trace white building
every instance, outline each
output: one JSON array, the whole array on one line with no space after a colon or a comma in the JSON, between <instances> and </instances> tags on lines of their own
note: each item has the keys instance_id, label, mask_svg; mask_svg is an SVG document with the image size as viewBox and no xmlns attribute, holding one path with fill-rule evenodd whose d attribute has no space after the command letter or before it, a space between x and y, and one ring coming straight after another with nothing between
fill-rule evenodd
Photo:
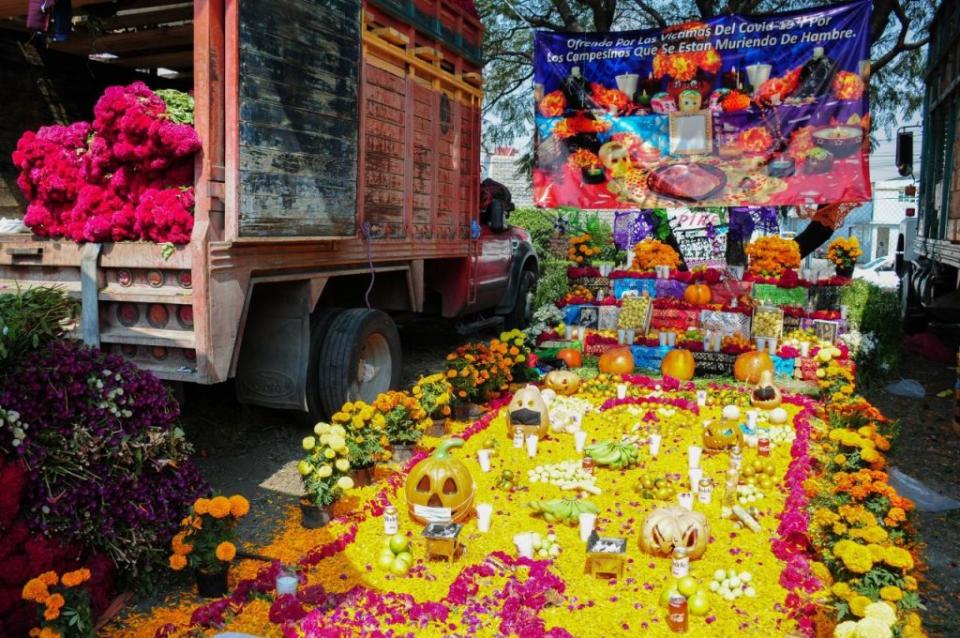
<instances>
[{"instance_id":1,"label":"white building","mask_svg":"<svg viewBox=\"0 0 960 638\"><path fill-rule=\"evenodd\" d=\"M493 153L484 153L481 165L482 178L490 178L504 185L510 190L513 202L517 208L533 207L532 186L530 178L519 170L516 163L519 157L519 151L511 147L497 147Z\"/></svg>"}]
</instances>

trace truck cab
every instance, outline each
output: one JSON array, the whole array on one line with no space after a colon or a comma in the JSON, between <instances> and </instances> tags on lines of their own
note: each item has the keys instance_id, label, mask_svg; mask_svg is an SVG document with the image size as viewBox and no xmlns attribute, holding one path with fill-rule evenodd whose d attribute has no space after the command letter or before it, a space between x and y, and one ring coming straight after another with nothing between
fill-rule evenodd
<instances>
[{"instance_id":1,"label":"truck cab","mask_svg":"<svg viewBox=\"0 0 960 638\"><path fill-rule=\"evenodd\" d=\"M152 87L191 90L195 99L195 123L204 147L196 159L194 224L189 243L173 246L144 242L78 243L24 232L0 235L0 292L36 285L58 285L82 302L74 334L90 345L119 353L166 380L206 384L235 379L238 397L247 403L304 411L317 419L338 409L345 400L370 399L398 383L402 356L394 317L422 313L469 328L495 324L523 325L540 267L526 233L487 213L510 198L501 196L480 205L481 23L470 0L339 0L333 4L290 0L270 2L209 0L171 5L163 0L145 0L132 6L107 0L75 0L70 38L57 42L26 27L26 3L1 5L0 42L8 104L17 104L0 123L0 154L8 158L22 132L52 123L91 118L93 104L107 86L142 81ZM16 172L7 161L0 166L0 216L19 217L27 203L15 186Z\"/></svg>"}]
</instances>

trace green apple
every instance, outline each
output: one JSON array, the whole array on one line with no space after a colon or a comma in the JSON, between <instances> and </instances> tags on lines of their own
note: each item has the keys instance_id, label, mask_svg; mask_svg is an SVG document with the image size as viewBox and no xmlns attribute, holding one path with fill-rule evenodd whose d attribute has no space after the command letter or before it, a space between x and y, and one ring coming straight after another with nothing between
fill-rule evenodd
<instances>
[{"instance_id":1,"label":"green apple","mask_svg":"<svg viewBox=\"0 0 960 638\"><path fill-rule=\"evenodd\" d=\"M410 563L400 558L395 558L392 562L390 566L390 570L393 574L398 576L402 576L406 575L410 568Z\"/></svg>"},{"instance_id":2,"label":"green apple","mask_svg":"<svg viewBox=\"0 0 960 638\"><path fill-rule=\"evenodd\" d=\"M388 570L393 562L395 558L395 556L390 548L385 548L381 553L378 558L377 564L381 569Z\"/></svg>"},{"instance_id":3,"label":"green apple","mask_svg":"<svg viewBox=\"0 0 960 638\"><path fill-rule=\"evenodd\" d=\"M698 589L698 583L692 576L684 576L679 581L677 588L680 593L687 597L692 596Z\"/></svg>"},{"instance_id":4,"label":"green apple","mask_svg":"<svg viewBox=\"0 0 960 638\"><path fill-rule=\"evenodd\" d=\"M389 548L396 554L406 551L409 545L409 541L406 536L399 534L394 534L389 541Z\"/></svg>"},{"instance_id":5,"label":"green apple","mask_svg":"<svg viewBox=\"0 0 960 638\"><path fill-rule=\"evenodd\" d=\"M679 593L679 591L677 587L678 581L677 579L671 579L664 587L661 594L659 602L662 607L666 607L669 603L670 596Z\"/></svg>"},{"instance_id":6,"label":"green apple","mask_svg":"<svg viewBox=\"0 0 960 638\"><path fill-rule=\"evenodd\" d=\"M705 616L709 611L710 606L708 596L704 590L697 590L688 600L688 609L690 614L696 616Z\"/></svg>"},{"instance_id":7,"label":"green apple","mask_svg":"<svg viewBox=\"0 0 960 638\"><path fill-rule=\"evenodd\" d=\"M411 552L407 551L402 551L396 555L396 558L402 560L406 561L408 564L412 564L414 560Z\"/></svg>"}]
</instances>

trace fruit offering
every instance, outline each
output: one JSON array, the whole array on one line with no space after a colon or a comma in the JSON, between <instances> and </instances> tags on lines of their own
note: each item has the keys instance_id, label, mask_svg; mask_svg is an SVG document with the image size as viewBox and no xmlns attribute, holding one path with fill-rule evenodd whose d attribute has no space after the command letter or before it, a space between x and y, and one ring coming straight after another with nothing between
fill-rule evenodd
<instances>
[{"instance_id":1,"label":"fruit offering","mask_svg":"<svg viewBox=\"0 0 960 638\"><path fill-rule=\"evenodd\" d=\"M549 483L566 490L581 490L599 495L600 491L595 485L595 478L591 473L583 469L581 461L575 461L565 461L554 464L540 465L533 469L528 471L528 479L530 483Z\"/></svg>"},{"instance_id":2,"label":"fruit offering","mask_svg":"<svg viewBox=\"0 0 960 638\"><path fill-rule=\"evenodd\" d=\"M725 570L719 569L713 574L713 578L709 585L709 589L717 594L727 601L732 601L742 596L751 597L756 597L756 590L751 586L752 578L752 574L748 571L742 571L738 573L735 569Z\"/></svg>"},{"instance_id":3,"label":"fruit offering","mask_svg":"<svg viewBox=\"0 0 960 638\"><path fill-rule=\"evenodd\" d=\"M674 501L679 490L677 484L669 480L665 477L654 474L646 474L641 477L634 487L641 497L645 499L653 499L663 501Z\"/></svg>"},{"instance_id":4,"label":"fruit offering","mask_svg":"<svg viewBox=\"0 0 960 638\"><path fill-rule=\"evenodd\" d=\"M599 514L599 510L596 505L589 501L578 499L554 499L546 501L532 501L527 504L535 515L539 514L543 516L544 520L549 523L562 523L573 526L577 524L581 513Z\"/></svg>"},{"instance_id":5,"label":"fruit offering","mask_svg":"<svg viewBox=\"0 0 960 638\"><path fill-rule=\"evenodd\" d=\"M400 534L396 534L385 539L385 545L378 558L377 564L383 570L388 571L397 576L403 576L407 574L413 562L413 557L410 551L410 546L409 539L404 535Z\"/></svg>"},{"instance_id":6,"label":"fruit offering","mask_svg":"<svg viewBox=\"0 0 960 638\"><path fill-rule=\"evenodd\" d=\"M707 588L703 587L694 576L685 576L681 578L671 578L664 587L659 601L662 607L668 607L670 596L678 594L683 596L687 599L688 613L693 616L705 616L709 613L710 605ZM713 589L712 581L709 589Z\"/></svg>"},{"instance_id":7,"label":"fruit offering","mask_svg":"<svg viewBox=\"0 0 960 638\"><path fill-rule=\"evenodd\" d=\"M624 298L622 304L618 319L618 328L624 329L645 330L648 325L652 307L651 298L646 295L641 296L628 296Z\"/></svg>"},{"instance_id":8,"label":"fruit offering","mask_svg":"<svg viewBox=\"0 0 960 638\"><path fill-rule=\"evenodd\" d=\"M639 461L640 449L631 443L617 442L607 440L586 446L585 453L599 466L606 466L612 469L622 469L634 465Z\"/></svg>"},{"instance_id":9,"label":"fruit offering","mask_svg":"<svg viewBox=\"0 0 960 638\"><path fill-rule=\"evenodd\" d=\"M765 461L758 458L750 462L744 463L740 473L741 480L749 486L756 486L761 489L770 490L776 486L775 474L777 470L771 461Z\"/></svg>"},{"instance_id":10,"label":"fruit offering","mask_svg":"<svg viewBox=\"0 0 960 638\"><path fill-rule=\"evenodd\" d=\"M552 533L542 536L538 533L534 532L532 535L532 544L535 556L541 559L554 558L560 555L561 548L556 535Z\"/></svg>"},{"instance_id":11,"label":"fruit offering","mask_svg":"<svg viewBox=\"0 0 960 638\"><path fill-rule=\"evenodd\" d=\"M754 337L769 338L774 338L779 339L782 331L783 321L783 312L780 308L769 306L762 306L754 311L752 330Z\"/></svg>"},{"instance_id":12,"label":"fruit offering","mask_svg":"<svg viewBox=\"0 0 960 638\"><path fill-rule=\"evenodd\" d=\"M745 485L737 485L737 499L740 504L746 505L760 500L765 497L763 492L762 492L753 485L749 484Z\"/></svg>"},{"instance_id":13,"label":"fruit offering","mask_svg":"<svg viewBox=\"0 0 960 638\"><path fill-rule=\"evenodd\" d=\"M505 491L513 491L517 486L516 478L514 472L510 470L503 470L496 484L496 488Z\"/></svg>"}]
</instances>

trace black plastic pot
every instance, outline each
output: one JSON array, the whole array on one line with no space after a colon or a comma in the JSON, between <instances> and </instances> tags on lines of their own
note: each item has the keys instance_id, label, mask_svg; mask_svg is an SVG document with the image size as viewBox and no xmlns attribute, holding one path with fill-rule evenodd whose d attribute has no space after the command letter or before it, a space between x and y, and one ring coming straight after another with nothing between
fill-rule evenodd
<instances>
[{"instance_id":1,"label":"black plastic pot","mask_svg":"<svg viewBox=\"0 0 960 638\"><path fill-rule=\"evenodd\" d=\"M217 598L225 596L228 590L228 578L229 566L222 571L213 573L208 573L198 570L195 573L197 589L199 596L206 598Z\"/></svg>"},{"instance_id":2,"label":"black plastic pot","mask_svg":"<svg viewBox=\"0 0 960 638\"><path fill-rule=\"evenodd\" d=\"M319 506L310 502L301 500L300 502L301 516L301 526L307 529L316 529L324 527L331 521L331 517L328 508Z\"/></svg>"}]
</instances>

